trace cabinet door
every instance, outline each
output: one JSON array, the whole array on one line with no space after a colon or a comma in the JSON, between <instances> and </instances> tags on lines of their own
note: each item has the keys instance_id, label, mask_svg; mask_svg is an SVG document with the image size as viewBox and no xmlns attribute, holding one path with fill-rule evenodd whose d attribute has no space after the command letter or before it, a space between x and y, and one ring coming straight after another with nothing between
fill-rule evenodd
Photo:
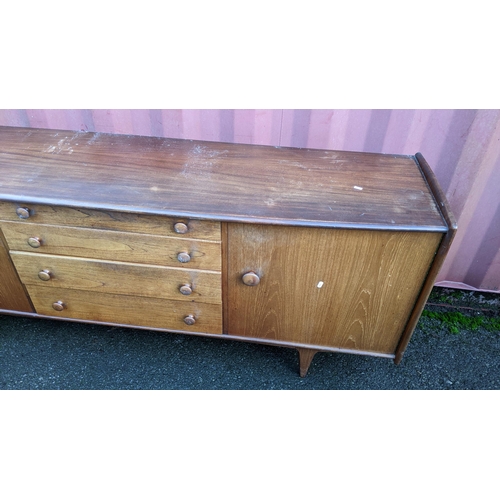
<instances>
[{"instance_id":1,"label":"cabinet door","mask_svg":"<svg viewBox=\"0 0 500 500\"><path fill-rule=\"evenodd\" d=\"M317 346L323 346L382 353L394 353L399 339L417 298L442 236L438 233L378 231L289 227L242 224L228 224L227 334ZM254 287L243 284L242 277L247 272L255 272L261 280Z\"/></svg>"},{"instance_id":2,"label":"cabinet door","mask_svg":"<svg viewBox=\"0 0 500 500\"><path fill-rule=\"evenodd\" d=\"M11 261L6 247L3 241L3 236L0 230L0 309L23 311L24 312L33 312L33 310Z\"/></svg>"}]
</instances>

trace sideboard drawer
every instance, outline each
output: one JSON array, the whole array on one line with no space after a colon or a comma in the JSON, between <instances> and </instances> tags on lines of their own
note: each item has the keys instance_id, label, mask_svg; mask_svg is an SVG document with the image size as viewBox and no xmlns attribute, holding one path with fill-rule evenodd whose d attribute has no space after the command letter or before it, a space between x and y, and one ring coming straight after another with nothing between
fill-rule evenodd
<instances>
[{"instance_id":1,"label":"sideboard drawer","mask_svg":"<svg viewBox=\"0 0 500 500\"><path fill-rule=\"evenodd\" d=\"M23 222L101 229L150 234L162 236L170 236L218 241L221 239L221 227L220 222L198 220L181 217L167 217L159 215L140 214L106 210L97 210L46 205L9 202L0 202L0 220L15 222Z\"/></svg>"},{"instance_id":2,"label":"sideboard drawer","mask_svg":"<svg viewBox=\"0 0 500 500\"><path fill-rule=\"evenodd\" d=\"M97 322L140 326L144 327L166 329L170 331L201 332L216 334L222 334L222 306L218 304L203 304L192 302L173 301L161 299L93 292L60 288L53 288L49 290L42 286L27 286L29 294L37 313L46 316L69 318Z\"/></svg>"},{"instance_id":3,"label":"sideboard drawer","mask_svg":"<svg viewBox=\"0 0 500 500\"><path fill-rule=\"evenodd\" d=\"M219 304L222 302L221 291L221 275L217 272L162 267L77 258L19 252L11 252L11 256L22 282L28 286L41 286L46 288L48 294L51 288L68 288L106 293L162 298L166 299Z\"/></svg>"},{"instance_id":4,"label":"sideboard drawer","mask_svg":"<svg viewBox=\"0 0 500 500\"><path fill-rule=\"evenodd\" d=\"M128 233L115 231L78 228L14 222L2 222L1 226L10 249L14 251L23 251L80 257L104 260L112 260L136 263L221 271L221 246L220 242Z\"/></svg>"}]
</instances>

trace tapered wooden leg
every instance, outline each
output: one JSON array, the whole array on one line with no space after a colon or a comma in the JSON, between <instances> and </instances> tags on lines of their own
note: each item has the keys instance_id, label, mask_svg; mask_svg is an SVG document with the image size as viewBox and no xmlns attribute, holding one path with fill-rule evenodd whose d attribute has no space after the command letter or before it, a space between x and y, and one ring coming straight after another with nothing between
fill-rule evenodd
<instances>
[{"instance_id":1,"label":"tapered wooden leg","mask_svg":"<svg viewBox=\"0 0 500 500\"><path fill-rule=\"evenodd\" d=\"M318 351L313 349L303 348L297 348L299 355L300 377L305 377L308 371L310 365L314 356Z\"/></svg>"}]
</instances>

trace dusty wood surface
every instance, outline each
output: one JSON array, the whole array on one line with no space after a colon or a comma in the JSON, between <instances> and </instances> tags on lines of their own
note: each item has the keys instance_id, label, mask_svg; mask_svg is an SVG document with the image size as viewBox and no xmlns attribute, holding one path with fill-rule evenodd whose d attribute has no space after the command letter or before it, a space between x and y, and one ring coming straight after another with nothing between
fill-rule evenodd
<instances>
[{"instance_id":1,"label":"dusty wood surface","mask_svg":"<svg viewBox=\"0 0 500 500\"><path fill-rule=\"evenodd\" d=\"M413 156L404 156L218 143L172 139L22 128L0 127L0 169L9 182L1 185L0 199L23 202L181 216L194 216L205 219L335 227L349 226L415 230L446 231L446 226Z\"/></svg>"}]
</instances>

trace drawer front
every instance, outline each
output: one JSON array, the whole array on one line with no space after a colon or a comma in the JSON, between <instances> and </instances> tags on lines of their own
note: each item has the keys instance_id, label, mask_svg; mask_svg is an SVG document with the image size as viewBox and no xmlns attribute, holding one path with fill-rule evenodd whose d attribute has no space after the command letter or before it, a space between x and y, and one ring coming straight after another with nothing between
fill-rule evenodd
<instances>
[{"instance_id":1,"label":"drawer front","mask_svg":"<svg viewBox=\"0 0 500 500\"><path fill-rule=\"evenodd\" d=\"M90 210L79 208L59 207L55 206L6 202L0 202L0 220L15 222L25 222L56 225L121 231L184 238L200 239L220 241L221 237L220 222L195 220L187 218L177 218L158 215L151 215L99 210ZM25 209L27 212L22 212L23 218L17 214L17 209Z\"/></svg>"},{"instance_id":2,"label":"drawer front","mask_svg":"<svg viewBox=\"0 0 500 500\"><path fill-rule=\"evenodd\" d=\"M10 249L14 251L23 251L89 258L93 259L118 261L174 267L212 270L221 271L221 244L215 241L195 240L101 230L54 226L14 222L2 222L1 226Z\"/></svg>"},{"instance_id":3,"label":"drawer front","mask_svg":"<svg viewBox=\"0 0 500 500\"><path fill-rule=\"evenodd\" d=\"M21 252L11 252L11 256L22 282L26 285L37 285L49 288L68 288L115 294L132 295L219 304L221 303L221 276L219 272L193 270L131 264L67 257L53 256L45 254L33 254Z\"/></svg>"},{"instance_id":4,"label":"drawer front","mask_svg":"<svg viewBox=\"0 0 500 500\"><path fill-rule=\"evenodd\" d=\"M202 304L193 302L171 301L162 299L130 296L57 288L48 289L40 286L28 286L27 288L37 313L43 315L97 322L139 326L164 329L170 331L207 333L222 334L222 306L214 304ZM185 319L190 323L194 320L194 324L186 324Z\"/></svg>"}]
</instances>

